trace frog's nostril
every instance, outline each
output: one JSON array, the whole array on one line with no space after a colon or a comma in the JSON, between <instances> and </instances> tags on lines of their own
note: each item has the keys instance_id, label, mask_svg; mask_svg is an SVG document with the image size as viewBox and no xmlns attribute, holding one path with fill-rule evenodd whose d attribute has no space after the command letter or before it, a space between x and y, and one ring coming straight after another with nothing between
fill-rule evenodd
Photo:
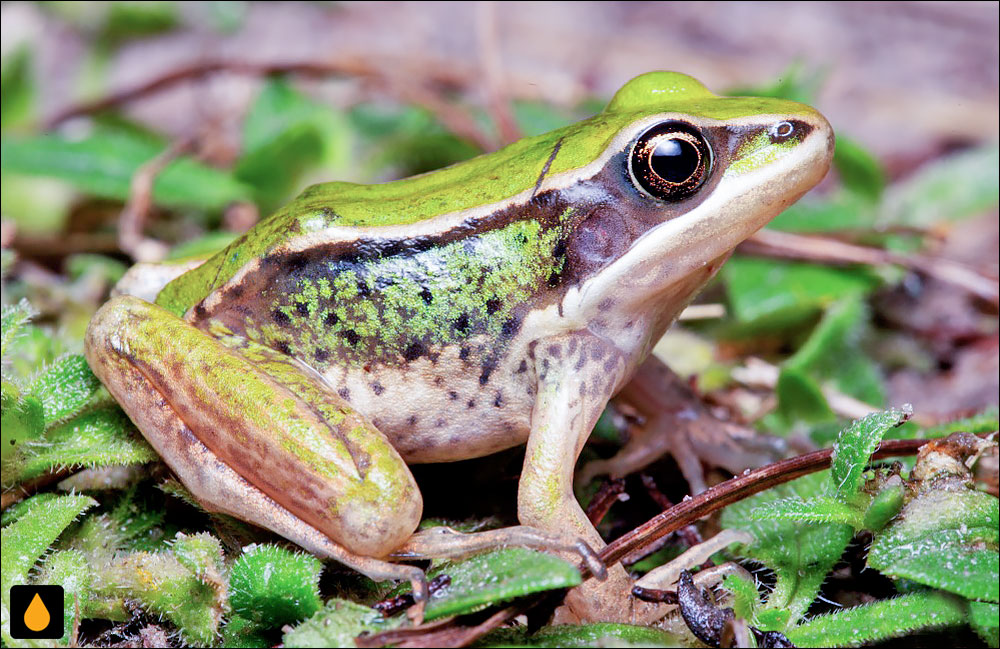
<instances>
[{"instance_id":1,"label":"frog's nostril","mask_svg":"<svg viewBox=\"0 0 1000 649\"><path fill-rule=\"evenodd\" d=\"M797 129L795 123L790 121L782 121L769 126L768 133L772 143L780 143L786 141L796 135Z\"/></svg>"}]
</instances>

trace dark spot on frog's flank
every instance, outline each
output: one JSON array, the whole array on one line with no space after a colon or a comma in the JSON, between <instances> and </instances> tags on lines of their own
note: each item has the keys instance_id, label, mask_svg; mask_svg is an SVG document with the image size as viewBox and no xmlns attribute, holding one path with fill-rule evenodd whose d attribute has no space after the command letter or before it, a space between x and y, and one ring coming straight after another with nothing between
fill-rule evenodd
<instances>
[{"instance_id":1,"label":"dark spot on frog's flank","mask_svg":"<svg viewBox=\"0 0 1000 649\"><path fill-rule=\"evenodd\" d=\"M490 376L496 367L497 361L495 357L488 357L483 361L482 368L482 372L479 378L480 385L485 385L489 380Z\"/></svg>"},{"instance_id":2,"label":"dark spot on frog's flank","mask_svg":"<svg viewBox=\"0 0 1000 649\"><path fill-rule=\"evenodd\" d=\"M371 292L367 284L363 281L359 281L357 284L358 297L365 298L370 297Z\"/></svg>"},{"instance_id":3,"label":"dark spot on frog's flank","mask_svg":"<svg viewBox=\"0 0 1000 649\"><path fill-rule=\"evenodd\" d=\"M360 340L360 336L353 329L349 329L342 332L342 334L349 344L353 346L358 344Z\"/></svg>"},{"instance_id":4,"label":"dark spot on frog's flank","mask_svg":"<svg viewBox=\"0 0 1000 649\"><path fill-rule=\"evenodd\" d=\"M454 327L457 332L464 334L468 332L469 326L469 317L467 314L463 314L457 318L454 324Z\"/></svg>"},{"instance_id":5,"label":"dark spot on frog's flank","mask_svg":"<svg viewBox=\"0 0 1000 649\"><path fill-rule=\"evenodd\" d=\"M578 358L577 362L575 364L574 369L577 371L581 370L586 364L586 354L581 354Z\"/></svg>"},{"instance_id":6,"label":"dark spot on frog's flank","mask_svg":"<svg viewBox=\"0 0 1000 649\"><path fill-rule=\"evenodd\" d=\"M520 323L517 318L509 318L501 325L501 335L507 338L512 337L518 330Z\"/></svg>"},{"instance_id":7,"label":"dark spot on frog's flank","mask_svg":"<svg viewBox=\"0 0 1000 649\"><path fill-rule=\"evenodd\" d=\"M228 291L229 297L234 298L238 298L242 296L244 292L244 287L241 285L236 285L231 287Z\"/></svg>"},{"instance_id":8,"label":"dark spot on frog's flank","mask_svg":"<svg viewBox=\"0 0 1000 649\"><path fill-rule=\"evenodd\" d=\"M416 341L408 345L403 354L404 359L408 362L415 360L425 353L426 349L422 342Z\"/></svg>"},{"instance_id":9,"label":"dark spot on frog's flank","mask_svg":"<svg viewBox=\"0 0 1000 649\"><path fill-rule=\"evenodd\" d=\"M447 393L450 400L456 400L458 397L458 393L455 391L450 391Z\"/></svg>"},{"instance_id":10,"label":"dark spot on frog's flank","mask_svg":"<svg viewBox=\"0 0 1000 649\"><path fill-rule=\"evenodd\" d=\"M485 304L487 313L492 314L498 311L501 305L499 299L492 298L487 300Z\"/></svg>"},{"instance_id":11,"label":"dark spot on frog's flank","mask_svg":"<svg viewBox=\"0 0 1000 649\"><path fill-rule=\"evenodd\" d=\"M289 316L285 312L280 309L274 309L272 312L272 318L276 324L282 326L286 326L290 324L291 320Z\"/></svg>"},{"instance_id":12,"label":"dark spot on frog's flank","mask_svg":"<svg viewBox=\"0 0 1000 649\"><path fill-rule=\"evenodd\" d=\"M616 363L614 357L610 357L604 362L603 369L606 374L608 374L614 370Z\"/></svg>"},{"instance_id":13,"label":"dark spot on frog's flank","mask_svg":"<svg viewBox=\"0 0 1000 649\"><path fill-rule=\"evenodd\" d=\"M470 354L470 349L466 346L461 346L459 353L459 358L462 360L467 360Z\"/></svg>"},{"instance_id":14,"label":"dark spot on frog's flank","mask_svg":"<svg viewBox=\"0 0 1000 649\"><path fill-rule=\"evenodd\" d=\"M286 355L292 355L292 351L291 347L289 343L285 341L280 341L275 344L275 349L280 352Z\"/></svg>"},{"instance_id":15,"label":"dark spot on frog's flank","mask_svg":"<svg viewBox=\"0 0 1000 649\"><path fill-rule=\"evenodd\" d=\"M304 317L309 315L309 307L307 303L301 302L296 302L295 307L297 314Z\"/></svg>"},{"instance_id":16,"label":"dark spot on frog's flank","mask_svg":"<svg viewBox=\"0 0 1000 649\"><path fill-rule=\"evenodd\" d=\"M441 418L440 418L435 421L434 427L438 429L445 427L447 423L445 419Z\"/></svg>"},{"instance_id":17,"label":"dark spot on frog's flank","mask_svg":"<svg viewBox=\"0 0 1000 649\"><path fill-rule=\"evenodd\" d=\"M430 305L433 301L433 294L428 287L423 287L421 291L420 296L426 305Z\"/></svg>"},{"instance_id":18,"label":"dark spot on frog's flank","mask_svg":"<svg viewBox=\"0 0 1000 649\"><path fill-rule=\"evenodd\" d=\"M475 399L471 399L466 403L467 409L474 409L476 405Z\"/></svg>"},{"instance_id":19,"label":"dark spot on frog's flank","mask_svg":"<svg viewBox=\"0 0 1000 649\"><path fill-rule=\"evenodd\" d=\"M328 360L330 355L329 351L325 349L321 348L317 348L314 352L314 356L315 360L322 363Z\"/></svg>"},{"instance_id":20,"label":"dark spot on frog's flank","mask_svg":"<svg viewBox=\"0 0 1000 649\"><path fill-rule=\"evenodd\" d=\"M516 371L517 374L523 373L527 371L527 361L523 359L522 359Z\"/></svg>"},{"instance_id":21,"label":"dark spot on frog's flank","mask_svg":"<svg viewBox=\"0 0 1000 649\"><path fill-rule=\"evenodd\" d=\"M336 325L339 321L339 316L334 312L330 310L324 318L324 324L328 326L332 326Z\"/></svg>"},{"instance_id":22,"label":"dark spot on frog's flank","mask_svg":"<svg viewBox=\"0 0 1000 649\"><path fill-rule=\"evenodd\" d=\"M634 324L635 324L634 321L629 320L624 326L623 329L627 330L633 328Z\"/></svg>"},{"instance_id":23,"label":"dark spot on frog's flank","mask_svg":"<svg viewBox=\"0 0 1000 649\"><path fill-rule=\"evenodd\" d=\"M439 376L436 376L434 380L434 384L437 388L444 384L442 383L444 382L443 377ZM436 354L433 360L436 360Z\"/></svg>"},{"instance_id":24,"label":"dark spot on frog's flank","mask_svg":"<svg viewBox=\"0 0 1000 649\"><path fill-rule=\"evenodd\" d=\"M503 399L502 392L498 391L493 402L494 407L499 408L503 407Z\"/></svg>"},{"instance_id":25,"label":"dark spot on frog's flank","mask_svg":"<svg viewBox=\"0 0 1000 649\"><path fill-rule=\"evenodd\" d=\"M376 396L380 396L385 390L383 386L377 381L375 381L370 384L370 387Z\"/></svg>"},{"instance_id":26,"label":"dark spot on frog's flank","mask_svg":"<svg viewBox=\"0 0 1000 649\"><path fill-rule=\"evenodd\" d=\"M552 252L553 256L558 257L563 257L566 253L567 245L565 239L560 239L554 247Z\"/></svg>"},{"instance_id":27,"label":"dark spot on frog's flank","mask_svg":"<svg viewBox=\"0 0 1000 649\"><path fill-rule=\"evenodd\" d=\"M412 415L407 419L407 424L412 427L416 425L418 420L417 416L416 415Z\"/></svg>"},{"instance_id":28,"label":"dark spot on frog's flank","mask_svg":"<svg viewBox=\"0 0 1000 649\"><path fill-rule=\"evenodd\" d=\"M347 387L343 387L338 390L338 394L342 399L350 401L350 391Z\"/></svg>"},{"instance_id":29,"label":"dark spot on frog's flank","mask_svg":"<svg viewBox=\"0 0 1000 649\"><path fill-rule=\"evenodd\" d=\"M542 370L541 375L544 379L544 376L548 373L549 365L549 361L547 358L543 358L542 361Z\"/></svg>"},{"instance_id":30,"label":"dark spot on frog's flank","mask_svg":"<svg viewBox=\"0 0 1000 649\"><path fill-rule=\"evenodd\" d=\"M599 311L606 311L611 308L614 304L614 300L609 297L605 298L599 302L598 307L597 307Z\"/></svg>"},{"instance_id":31,"label":"dark spot on frog's flank","mask_svg":"<svg viewBox=\"0 0 1000 649\"><path fill-rule=\"evenodd\" d=\"M207 315L207 310L202 302L199 302L194 309L195 316L199 319L204 319Z\"/></svg>"},{"instance_id":32,"label":"dark spot on frog's flank","mask_svg":"<svg viewBox=\"0 0 1000 649\"><path fill-rule=\"evenodd\" d=\"M561 348L557 345L550 345L547 349L547 353L554 358L559 359L561 358L562 352Z\"/></svg>"},{"instance_id":33,"label":"dark spot on frog's flank","mask_svg":"<svg viewBox=\"0 0 1000 649\"><path fill-rule=\"evenodd\" d=\"M572 355L576 351L578 344L577 337L573 337L569 339L568 350L568 354Z\"/></svg>"},{"instance_id":34,"label":"dark spot on frog's flank","mask_svg":"<svg viewBox=\"0 0 1000 649\"><path fill-rule=\"evenodd\" d=\"M603 357L604 353L603 347L596 346L591 349L591 358L595 360L599 360Z\"/></svg>"},{"instance_id":35,"label":"dark spot on frog's flank","mask_svg":"<svg viewBox=\"0 0 1000 649\"><path fill-rule=\"evenodd\" d=\"M309 261L308 255L301 253L287 255L285 266L288 273L299 273L308 267Z\"/></svg>"},{"instance_id":36,"label":"dark spot on frog's flank","mask_svg":"<svg viewBox=\"0 0 1000 649\"><path fill-rule=\"evenodd\" d=\"M562 274L561 271L556 271L551 273L547 279L547 286L550 288L554 288L558 286L562 278Z\"/></svg>"}]
</instances>

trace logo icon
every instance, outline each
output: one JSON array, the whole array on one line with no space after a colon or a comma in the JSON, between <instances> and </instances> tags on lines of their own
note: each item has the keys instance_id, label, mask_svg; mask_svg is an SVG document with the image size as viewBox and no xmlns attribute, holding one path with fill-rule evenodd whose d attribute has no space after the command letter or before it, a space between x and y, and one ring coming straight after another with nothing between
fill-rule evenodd
<instances>
[{"instance_id":1,"label":"logo icon","mask_svg":"<svg viewBox=\"0 0 1000 649\"><path fill-rule=\"evenodd\" d=\"M64 636L64 591L62 586L54 585L20 585L11 587L10 594L10 634L14 639L58 639Z\"/></svg>"}]
</instances>

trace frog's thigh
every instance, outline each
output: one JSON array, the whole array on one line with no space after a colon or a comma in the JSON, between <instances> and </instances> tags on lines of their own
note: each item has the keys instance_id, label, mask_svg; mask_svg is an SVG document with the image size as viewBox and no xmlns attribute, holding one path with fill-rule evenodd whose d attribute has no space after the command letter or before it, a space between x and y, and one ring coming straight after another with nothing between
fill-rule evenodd
<instances>
[{"instance_id":1,"label":"frog's thigh","mask_svg":"<svg viewBox=\"0 0 1000 649\"><path fill-rule=\"evenodd\" d=\"M147 438L194 494L215 508L270 528L295 541L310 527L359 555L384 557L408 538L419 522L422 506L420 493L406 465L385 437L339 398L315 373L287 358L234 337L218 339L195 328L161 308L130 296L109 301L95 316L87 332L87 361Z\"/></svg>"}]
</instances>

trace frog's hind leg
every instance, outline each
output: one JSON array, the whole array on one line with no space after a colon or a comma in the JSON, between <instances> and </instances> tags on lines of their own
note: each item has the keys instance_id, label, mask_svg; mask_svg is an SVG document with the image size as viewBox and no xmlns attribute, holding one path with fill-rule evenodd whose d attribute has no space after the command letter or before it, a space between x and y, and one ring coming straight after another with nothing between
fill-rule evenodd
<instances>
[{"instance_id":1,"label":"frog's hind leg","mask_svg":"<svg viewBox=\"0 0 1000 649\"><path fill-rule=\"evenodd\" d=\"M352 410L311 370L280 354L230 335L208 335L159 307L132 297L119 297L106 304L93 319L86 335L87 361L143 433L191 492L209 509L227 513L272 530L319 555L335 559L377 580L410 579L419 602L426 589L423 573L417 568L380 560L407 539L419 522L423 502L411 473L385 437Z\"/></svg>"},{"instance_id":2,"label":"frog's hind leg","mask_svg":"<svg viewBox=\"0 0 1000 649\"><path fill-rule=\"evenodd\" d=\"M744 469L763 465L779 457L782 450L777 439L756 435L753 431L732 422L722 421L711 414L691 387L655 356L650 356L616 398L637 410L646 421L616 455L609 459L592 461L582 468L577 477L579 482L587 482L596 475L607 474L616 479L642 469L669 452L674 457L693 494L706 489L701 460L739 474Z\"/></svg>"}]
</instances>

